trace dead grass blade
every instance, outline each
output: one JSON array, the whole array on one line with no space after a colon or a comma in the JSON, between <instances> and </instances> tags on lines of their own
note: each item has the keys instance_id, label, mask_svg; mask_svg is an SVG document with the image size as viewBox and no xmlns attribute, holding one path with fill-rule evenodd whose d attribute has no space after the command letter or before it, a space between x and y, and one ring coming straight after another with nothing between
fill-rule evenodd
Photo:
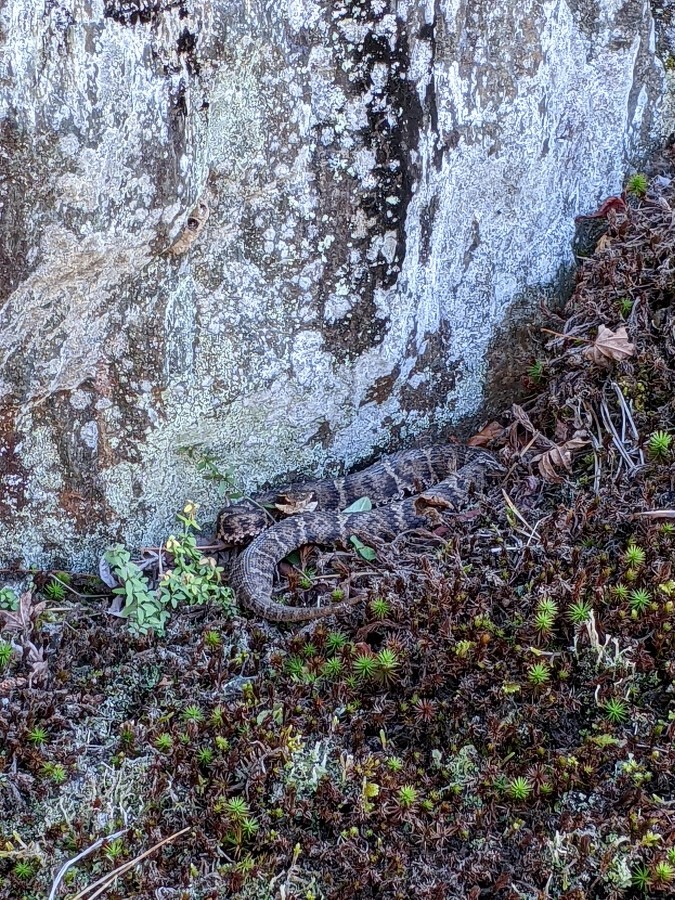
<instances>
[{"instance_id":1,"label":"dead grass blade","mask_svg":"<svg viewBox=\"0 0 675 900\"><path fill-rule=\"evenodd\" d=\"M128 831L128 827L111 834L100 838L91 845L69 860L64 863L54 880L47 900L55 900L58 889L67 871L73 866L83 859L90 855L104 845L120 837Z\"/></svg>"},{"instance_id":2,"label":"dead grass blade","mask_svg":"<svg viewBox=\"0 0 675 900\"><path fill-rule=\"evenodd\" d=\"M529 543L533 538L537 537L537 530L538 524L532 527L526 519L525 519L504 489L501 492L508 509L517 520L523 524L524 528L519 528L513 525L514 530L524 535L527 539Z\"/></svg>"},{"instance_id":3,"label":"dead grass blade","mask_svg":"<svg viewBox=\"0 0 675 900\"><path fill-rule=\"evenodd\" d=\"M144 852L128 862L121 865L107 874L91 885L78 892L71 900L94 900L107 890L119 877L127 872L142 860L173 840L191 830L193 826L188 826L163 839Z\"/></svg>"}]
</instances>

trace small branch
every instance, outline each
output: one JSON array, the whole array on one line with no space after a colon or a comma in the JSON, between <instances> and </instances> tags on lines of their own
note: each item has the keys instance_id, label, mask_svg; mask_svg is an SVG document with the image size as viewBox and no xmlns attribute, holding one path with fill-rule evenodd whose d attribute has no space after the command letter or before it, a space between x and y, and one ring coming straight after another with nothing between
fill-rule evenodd
<instances>
[{"instance_id":1,"label":"small branch","mask_svg":"<svg viewBox=\"0 0 675 900\"><path fill-rule=\"evenodd\" d=\"M51 573L50 577L55 581L62 585L65 589L82 599L104 599L108 597L108 594L104 595L97 595L83 594L77 591L69 585L55 575Z\"/></svg>"},{"instance_id":2,"label":"small branch","mask_svg":"<svg viewBox=\"0 0 675 900\"><path fill-rule=\"evenodd\" d=\"M600 406L601 416L606 427L612 436L613 442L619 452L619 454L627 466L629 474L633 474L638 467L631 458L616 429L613 423L605 400L603 399Z\"/></svg>"},{"instance_id":3,"label":"small branch","mask_svg":"<svg viewBox=\"0 0 675 900\"><path fill-rule=\"evenodd\" d=\"M59 886L69 868L70 868L81 860L97 850L102 846L121 836L127 832L129 828L125 828L113 834L105 836L100 838L64 864L59 871L52 885L48 900L55 900Z\"/></svg>"},{"instance_id":4,"label":"small branch","mask_svg":"<svg viewBox=\"0 0 675 900\"><path fill-rule=\"evenodd\" d=\"M139 862L163 846L185 833L191 830L192 826L188 826L163 839L141 854L130 861L119 866L115 869L105 875L95 883L79 891L71 900L83 900L88 895L87 900L94 900L109 888L120 875L124 874L132 868ZM50 896L49 900L53 900Z\"/></svg>"},{"instance_id":5,"label":"small branch","mask_svg":"<svg viewBox=\"0 0 675 900\"><path fill-rule=\"evenodd\" d=\"M589 339L561 333L544 327L541 327L540 331L554 336L560 338L567 340L572 340L587 344L593 343Z\"/></svg>"}]
</instances>

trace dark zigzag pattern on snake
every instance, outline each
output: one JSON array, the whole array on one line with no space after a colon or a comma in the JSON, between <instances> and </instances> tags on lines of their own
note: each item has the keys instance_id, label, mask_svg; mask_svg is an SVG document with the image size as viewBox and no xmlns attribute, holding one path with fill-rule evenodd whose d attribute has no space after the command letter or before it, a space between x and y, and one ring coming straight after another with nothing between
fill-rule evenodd
<instances>
[{"instance_id":1,"label":"dark zigzag pattern on snake","mask_svg":"<svg viewBox=\"0 0 675 900\"><path fill-rule=\"evenodd\" d=\"M259 503L270 503L281 498L288 500L311 493L318 507L316 511L293 515L260 533L234 563L230 582L241 605L269 620L280 622L300 622L319 618L348 609L356 600L325 607L300 607L286 606L271 599L276 565L292 551L307 543L347 545L352 534L364 542L392 539L403 531L430 525L438 521L441 510L455 511L469 504L472 487L482 488L486 474L502 470L490 453L478 449L448 444L419 450L403 451L381 459L371 467L340 479L289 485L256 497ZM228 532L237 533L237 516L256 515L250 508L234 506L225 508L219 516L218 533L226 540ZM366 512L344 514L337 511L366 495L376 508Z\"/></svg>"}]
</instances>

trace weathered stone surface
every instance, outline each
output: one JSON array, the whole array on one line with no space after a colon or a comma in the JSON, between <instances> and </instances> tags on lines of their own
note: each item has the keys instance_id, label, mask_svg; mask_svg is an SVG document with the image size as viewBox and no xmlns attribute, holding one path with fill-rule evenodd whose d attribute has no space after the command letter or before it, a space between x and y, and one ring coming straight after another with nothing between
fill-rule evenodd
<instances>
[{"instance_id":1,"label":"weathered stone surface","mask_svg":"<svg viewBox=\"0 0 675 900\"><path fill-rule=\"evenodd\" d=\"M659 132L663 81L648 3L611 0L96 0L0 0L0 468L0 558L5 562L88 564L114 538L135 545L160 538L184 497L198 499L211 514L218 499L179 448L206 445L250 487L291 470L317 471L337 462L350 464L378 448L475 413L481 403L488 347L514 300L547 292L572 260L573 218L620 188L625 171Z\"/></svg>"}]
</instances>

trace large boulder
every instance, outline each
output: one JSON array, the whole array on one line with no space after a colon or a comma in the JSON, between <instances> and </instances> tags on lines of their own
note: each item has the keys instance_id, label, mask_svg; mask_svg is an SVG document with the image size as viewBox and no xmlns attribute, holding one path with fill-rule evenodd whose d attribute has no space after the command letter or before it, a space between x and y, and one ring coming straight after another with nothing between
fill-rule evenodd
<instances>
[{"instance_id":1,"label":"large boulder","mask_svg":"<svg viewBox=\"0 0 675 900\"><path fill-rule=\"evenodd\" d=\"M182 447L210 453L249 488L294 470L316 473L462 421L481 408L489 358L508 357L515 344L495 339L509 311L555 293L573 263L574 217L621 188L626 171L662 132L659 106L665 87L648 4L631 0L348 0L0 0L0 558L4 563L89 565L104 546L119 538L135 546L163 536L183 498L201 501L207 519L219 502L213 483L204 480Z\"/></svg>"}]
</instances>

